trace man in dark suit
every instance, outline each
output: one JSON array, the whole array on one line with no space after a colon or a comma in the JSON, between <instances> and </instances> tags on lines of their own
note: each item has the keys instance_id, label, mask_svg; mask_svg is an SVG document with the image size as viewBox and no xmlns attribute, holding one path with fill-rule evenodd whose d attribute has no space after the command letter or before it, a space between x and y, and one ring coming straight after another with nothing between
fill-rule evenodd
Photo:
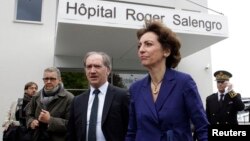
<instances>
[{"instance_id":1,"label":"man in dark suit","mask_svg":"<svg viewBox=\"0 0 250 141\"><path fill-rule=\"evenodd\" d=\"M108 83L108 77L111 71L111 62L110 57L106 54L102 52L88 52L85 57L83 61L87 78L89 82L90 87L87 91L80 95L75 97L72 103L70 113L70 117L68 125L68 141L124 141L127 130L128 122L128 111L129 99L128 95L127 90L116 87ZM98 111L94 112L93 107L98 107ZM94 106L96 103L96 96L98 100L98 106ZM98 89L99 93L93 94ZM94 127L94 129L91 128Z\"/></svg>"},{"instance_id":2,"label":"man in dark suit","mask_svg":"<svg viewBox=\"0 0 250 141\"><path fill-rule=\"evenodd\" d=\"M238 124L237 117L237 112L243 110L245 106L241 99L241 95L238 93L234 92L233 88L232 90L232 85L229 81L229 78L233 77L232 76L232 75L229 71L219 70L214 73L215 79L216 77L218 92L214 93L206 98L206 111L208 119L211 124L232 124L236 125Z\"/></svg>"}]
</instances>

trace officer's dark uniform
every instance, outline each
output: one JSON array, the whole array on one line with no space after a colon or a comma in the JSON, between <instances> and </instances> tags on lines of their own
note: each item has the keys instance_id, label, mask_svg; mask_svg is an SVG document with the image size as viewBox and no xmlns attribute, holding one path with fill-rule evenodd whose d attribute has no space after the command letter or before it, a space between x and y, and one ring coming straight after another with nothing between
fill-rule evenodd
<instances>
[{"instance_id":1,"label":"officer's dark uniform","mask_svg":"<svg viewBox=\"0 0 250 141\"><path fill-rule=\"evenodd\" d=\"M243 110L244 110L244 104L241 99L241 95L238 93L236 93L232 90L225 94L223 101L222 100L221 104L218 98L218 93L214 93L206 98L206 111L208 119L211 125L212 124L238 124L237 117L237 112ZM214 73L215 78L216 76L216 81L229 81L229 77L230 79L232 76L232 74L226 71L221 70Z\"/></svg>"}]
</instances>

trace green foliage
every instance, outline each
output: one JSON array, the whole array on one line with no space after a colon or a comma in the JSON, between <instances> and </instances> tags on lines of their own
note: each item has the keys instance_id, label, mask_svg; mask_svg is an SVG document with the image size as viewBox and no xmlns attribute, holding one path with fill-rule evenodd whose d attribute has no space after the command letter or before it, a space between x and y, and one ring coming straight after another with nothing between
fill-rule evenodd
<instances>
[{"instance_id":1,"label":"green foliage","mask_svg":"<svg viewBox=\"0 0 250 141\"><path fill-rule=\"evenodd\" d=\"M123 88L127 87L123 84L122 79L119 75L119 74L112 73L113 79L113 85ZM109 82L111 83L111 75L109 78Z\"/></svg>"},{"instance_id":2,"label":"green foliage","mask_svg":"<svg viewBox=\"0 0 250 141\"><path fill-rule=\"evenodd\" d=\"M65 88L68 89L86 89L88 86L88 84L85 74L80 72L62 72L62 77L64 85Z\"/></svg>"},{"instance_id":3,"label":"green foliage","mask_svg":"<svg viewBox=\"0 0 250 141\"><path fill-rule=\"evenodd\" d=\"M81 93L86 89L88 88L88 82L86 77L84 73L82 72L62 72L61 75L62 75L62 79L65 89L67 89L75 95L77 95Z\"/></svg>"},{"instance_id":4,"label":"green foliage","mask_svg":"<svg viewBox=\"0 0 250 141\"><path fill-rule=\"evenodd\" d=\"M69 90L71 92L75 95L77 95L81 94L84 90L88 89L88 81L84 72L62 72L61 75L62 75L62 79L65 89ZM125 88L125 86L122 81L122 78L117 74L113 73L113 85L120 87ZM111 77L109 77L108 81L111 83Z\"/></svg>"}]
</instances>

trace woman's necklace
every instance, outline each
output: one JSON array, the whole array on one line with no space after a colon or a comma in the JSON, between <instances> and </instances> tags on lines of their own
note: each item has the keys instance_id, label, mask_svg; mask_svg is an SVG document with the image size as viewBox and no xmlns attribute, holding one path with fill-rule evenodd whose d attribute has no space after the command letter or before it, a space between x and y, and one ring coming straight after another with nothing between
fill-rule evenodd
<instances>
[{"instance_id":1,"label":"woman's necklace","mask_svg":"<svg viewBox=\"0 0 250 141\"><path fill-rule=\"evenodd\" d=\"M159 93L159 89L161 88L157 87L162 83L162 80L157 83L155 83L152 81L150 82L154 85L151 86L153 86L152 91L153 94L155 95Z\"/></svg>"}]
</instances>

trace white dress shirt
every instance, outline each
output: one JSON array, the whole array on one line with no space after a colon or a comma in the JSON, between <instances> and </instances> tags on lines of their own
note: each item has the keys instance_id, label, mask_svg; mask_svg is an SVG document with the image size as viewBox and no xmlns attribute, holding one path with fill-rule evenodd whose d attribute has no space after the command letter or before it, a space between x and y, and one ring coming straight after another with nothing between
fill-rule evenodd
<instances>
[{"instance_id":1,"label":"white dress shirt","mask_svg":"<svg viewBox=\"0 0 250 141\"><path fill-rule=\"evenodd\" d=\"M99 102L98 106L97 123L97 127L96 132L97 136L96 134L97 141L106 141L103 133L101 128L102 118L103 109L104 103L105 98L108 86L109 83L107 82L102 85L102 86L98 88L100 91L99 95L98 93ZM88 141L88 136L89 122L91 110L93 102L95 95L94 96L93 91L96 89L91 86L90 89L90 93L88 102L87 117L87 126L86 141Z\"/></svg>"},{"instance_id":2,"label":"white dress shirt","mask_svg":"<svg viewBox=\"0 0 250 141\"><path fill-rule=\"evenodd\" d=\"M220 95L223 94L224 95L222 100L224 100L225 94L227 93L220 93L218 90L218 101L220 101Z\"/></svg>"}]
</instances>

